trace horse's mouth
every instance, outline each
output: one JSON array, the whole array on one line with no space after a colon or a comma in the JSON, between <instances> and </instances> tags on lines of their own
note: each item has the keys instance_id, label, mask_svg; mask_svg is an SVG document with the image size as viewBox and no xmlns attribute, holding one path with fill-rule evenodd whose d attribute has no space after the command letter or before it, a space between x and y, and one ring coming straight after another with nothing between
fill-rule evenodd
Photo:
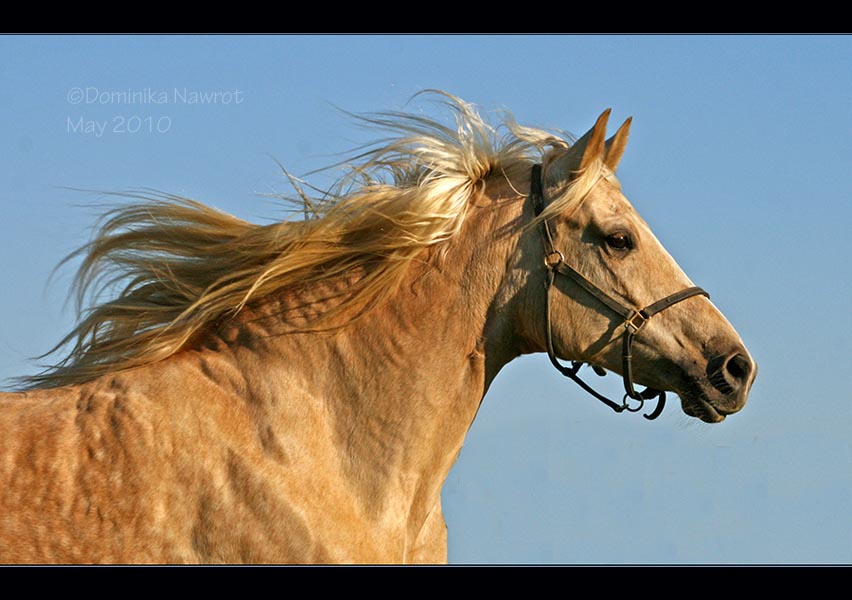
<instances>
[{"instance_id":1,"label":"horse's mouth","mask_svg":"<svg viewBox=\"0 0 852 600\"><path fill-rule=\"evenodd\" d=\"M698 418L707 423L718 423L724 420L728 413L716 407L700 393L686 393L681 395L682 408L685 414Z\"/></svg>"}]
</instances>

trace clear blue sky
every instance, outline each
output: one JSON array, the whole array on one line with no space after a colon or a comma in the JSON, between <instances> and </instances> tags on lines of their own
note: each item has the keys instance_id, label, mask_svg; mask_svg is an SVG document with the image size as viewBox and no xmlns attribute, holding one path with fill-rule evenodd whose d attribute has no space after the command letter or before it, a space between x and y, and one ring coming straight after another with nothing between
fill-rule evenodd
<instances>
[{"instance_id":1,"label":"clear blue sky","mask_svg":"<svg viewBox=\"0 0 852 600\"><path fill-rule=\"evenodd\" d=\"M0 37L0 208L0 378L35 371L31 357L47 350L70 326L74 315L63 304L71 271L62 271L48 288L47 279L59 260L87 239L94 213L83 205L91 198L64 188L119 190L144 187L188 195L254 221L278 218L278 208L264 194L289 191L272 157L299 174L324 165L368 138L334 107L357 112L401 108L413 94L428 87L447 90L489 110L509 109L521 123L583 133L604 108L613 108L612 123L634 116L631 140L618 173L627 195L692 279L707 289L743 337L761 368L747 408L718 426L687 419L674 399L658 421L610 412L553 371L543 354L512 363L496 379L443 491L451 563L852 563L852 390L850 386L852 173L852 37L816 36L324 36L300 37ZM133 103L108 94L117 91L175 91L221 92L218 104ZM101 135L76 131L81 119L108 124ZM618 391L619 381L610 375L607 389Z\"/></svg>"}]
</instances>

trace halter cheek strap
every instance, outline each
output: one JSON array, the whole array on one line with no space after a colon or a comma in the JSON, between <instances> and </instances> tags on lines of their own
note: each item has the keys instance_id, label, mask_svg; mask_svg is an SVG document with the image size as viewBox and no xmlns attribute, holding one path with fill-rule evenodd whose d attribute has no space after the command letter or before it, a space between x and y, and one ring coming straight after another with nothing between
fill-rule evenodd
<instances>
[{"instance_id":1,"label":"halter cheek strap","mask_svg":"<svg viewBox=\"0 0 852 600\"><path fill-rule=\"evenodd\" d=\"M636 309L627 306L607 293L565 262L565 256L554 247L552 235L547 220L541 220L541 229L544 245L545 265L547 269L546 294L546 342L549 359L559 372L573 380L586 391L618 412L627 411L636 412L642 409L645 401L657 397L659 398L656 408L649 414L643 415L650 420L657 418L663 411L665 404L665 391L648 388L638 393L634 387L632 368L632 344L635 337L643 328L649 319L658 313L684 300L697 295L710 296L706 291L698 287L690 287L665 297L641 309ZM616 314L623 318L624 331L622 353L622 366L625 394L620 404L609 399L593 389L577 375L583 362L573 361L570 367L561 364L556 356L553 344L550 299L550 289L554 283L556 274L566 276ZM531 171L530 194L536 217L540 215L545 208L541 177L541 165L535 164ZM630 407L628 398L638 401L638 405Z\"/></svg>"}]
</instances>

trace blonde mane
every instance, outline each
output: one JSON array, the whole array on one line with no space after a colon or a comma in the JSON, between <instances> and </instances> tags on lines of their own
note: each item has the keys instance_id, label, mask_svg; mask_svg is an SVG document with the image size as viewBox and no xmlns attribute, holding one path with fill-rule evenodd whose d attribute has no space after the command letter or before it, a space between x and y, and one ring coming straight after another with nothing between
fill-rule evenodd
<instances>
[{"instance_id":1,"label":"blonde mane","mask_svg":"<svg viewBox=\"0 0 852 600\"><path fill-rule=\"evenodd\" d=\"M204 326L237 314L246 305L287 289L299 290L358 269L363 273L332 312L337 313L353 306L375 307L393 291L412 262L427 249L436 249L459 233L472 196L483 189L489 175L505 174L544 157L549 147L560 151L570 145L565 136L519 125L507 114L496 127L486 122L472 105L446 93L433 92L454 117L452 128L418 114L399 112L378 113L357 118L392 135L366 149L345 164L347 171L338 184L318 198L308 197L291 177L298 196L293 198L306 217L267 225L253 224L187 198L160 194L130 194L131 202L107 211L91 242L66 259L83 258L73 284L79 308L88 302L91 307L80 311L77 325L48 355L67 347L63 358L40 374L22 378L27 387L49 387L84 382L110 372L159 361L177 352ZM576 180L578 192L595 181L600 168ZM549 207L546 216L564 208L575 194L568 194ZM318 315L317 322L332 313Z\"/></svg>"}]
</instances>

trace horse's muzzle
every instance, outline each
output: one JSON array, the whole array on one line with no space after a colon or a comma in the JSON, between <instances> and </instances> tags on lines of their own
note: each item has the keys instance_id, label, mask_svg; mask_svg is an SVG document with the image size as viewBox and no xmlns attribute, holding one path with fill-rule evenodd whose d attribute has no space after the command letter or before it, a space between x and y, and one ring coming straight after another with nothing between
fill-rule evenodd
<instances>
[{"instance_id":1,"label":"horse's muzzle","mask_svg":"<svg viewBox=\"0 0 852 600\"><path fill-rule=\"evenodd\" d=\"M744 407L757 372L757 365L744 348L739 347L726 354L721 354L708 361L706 369L706 381L698 383L693 388L680 394L683 402L683 409L686 414L697 417L706 422L718 422L723 420L726 416L737 412Z\"/></svg>"}]
</instances>

